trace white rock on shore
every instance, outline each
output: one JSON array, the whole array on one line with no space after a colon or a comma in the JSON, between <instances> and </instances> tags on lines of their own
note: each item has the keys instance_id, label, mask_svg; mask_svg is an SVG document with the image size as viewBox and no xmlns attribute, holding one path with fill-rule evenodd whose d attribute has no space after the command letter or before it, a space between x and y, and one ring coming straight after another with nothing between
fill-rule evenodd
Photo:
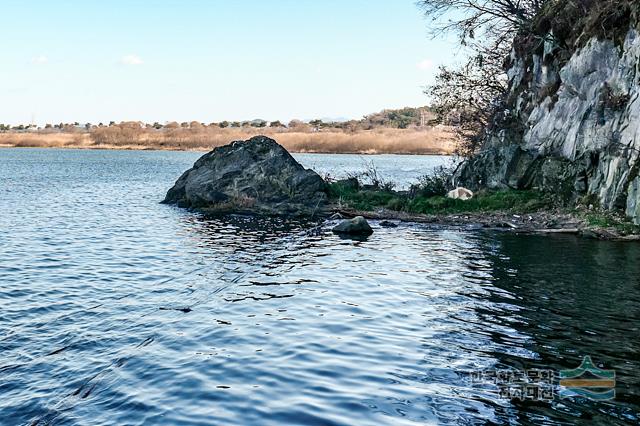
<instances>
[{"instance_id":1,"label":"white rock on shore","mask_svg":"<svg viewBox=\"0 0 640 426\"><path fill-rule=\"evenodd\" d=\"M457 187L457 188L451 191L447 194L447 198L464 200L465 201L470 199L473 198L474 194L471 190L461 187Z\"/></svg>"}]
</instances>

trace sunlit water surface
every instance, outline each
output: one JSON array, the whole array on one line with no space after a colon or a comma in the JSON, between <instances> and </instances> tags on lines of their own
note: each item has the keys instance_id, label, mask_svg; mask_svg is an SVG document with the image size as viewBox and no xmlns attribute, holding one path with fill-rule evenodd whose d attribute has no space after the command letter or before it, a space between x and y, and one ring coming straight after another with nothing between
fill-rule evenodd
<instances>
[{"instance_id":1,"label":"sunlit water surface","mask_svg":"<svg viewBox=\"0 0 640 426\"><path fill-rule=\"evenodd\" d=\"M158 203L169 186L199 155L193 153L2 149L0 161L0 424L111 425L118 424L249 425L577 424L637 424L640 410L640 246L571 238L532 237L404 224L390 230L372 222L376 233L362 241L339 238L330 232L331 223L313 224L243 217L212 218ZM467 372L493 368L575 368L585 354L617 373L616 400L600 402L572 399L525 403L500 398L494 385L473 383ZM405 184L446 159L414 156L403 166L403 156L369 157L391 177ZM360 156L303 156L302 162L336 174L361 165Z\"/></svg>"}]
</instances>

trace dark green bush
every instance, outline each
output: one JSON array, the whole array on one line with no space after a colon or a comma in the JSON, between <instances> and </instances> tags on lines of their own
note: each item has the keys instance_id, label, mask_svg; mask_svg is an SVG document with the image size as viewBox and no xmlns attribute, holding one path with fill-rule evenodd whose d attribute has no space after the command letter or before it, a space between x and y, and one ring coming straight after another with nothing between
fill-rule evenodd
<instances>
[{"instance_id":1,"label":"dark green bush","mask_svg":"<svg viewBox=\"0 0 640 426\"><path fill-rule=\"evenodd\" d=\"M410 195L413 197L422 197L445 196L452 187L452 181L453 169L446 167L440 166L435 168L433 172L420 177L418 183L412 185L410 189Z\"/></svg>"}]
</instances>

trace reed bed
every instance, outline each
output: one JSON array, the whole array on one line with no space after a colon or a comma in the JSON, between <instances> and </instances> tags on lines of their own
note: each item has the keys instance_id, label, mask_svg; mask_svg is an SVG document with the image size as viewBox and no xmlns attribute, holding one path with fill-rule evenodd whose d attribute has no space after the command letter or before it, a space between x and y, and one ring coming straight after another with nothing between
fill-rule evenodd
<instances>
[{"instance_id":1,"label":"reed bed","mask_svg":"<svg viewBox=\"0 0 640 426\"><path fill-rule=\"evenodd\" d=\"M12 132L0 133L0 146L103 149L150 149L207 151L235 140L244 140L256 135L265 135L273 138L291 152L319 153L348 153L371 154L393 153L398 154L451 154L456 148L455 136L448 127L441 126L407 129L381 128L370 130L344 131L339 129L325 129L317 131L280 128L213 128L207 127L197 128L155 129L121 126L98 127L86 132Z\"/></svg>"}]
</instances>

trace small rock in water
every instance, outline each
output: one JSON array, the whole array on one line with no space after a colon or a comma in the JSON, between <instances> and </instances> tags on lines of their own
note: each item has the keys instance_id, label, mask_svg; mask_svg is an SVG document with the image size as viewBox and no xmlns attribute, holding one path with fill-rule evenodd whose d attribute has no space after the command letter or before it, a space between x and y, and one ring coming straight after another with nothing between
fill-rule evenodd
<instances>
[{"instance_id":1,"label":"small rock in water","mask_svg":"<svg viewBox=\"0 0 640 426\"><path fill-rule=\"evenodd\" d=\"M384 220L379 223L380 227L395 228L399 226L395 223L390 221Z\"/></svg>"},{"instance_id":2,"label":"small rock in water","mask_svg":"<svg viewBox=\"0 0 640 426\"><path fill-rule=\"evenodd\" d=\"M471 199L474 195L474 193L468 189L462 187L458 187L447 194L447 197L453 199L467 200Z\"/></svg>"},{"instance_id":3,"label":"small rock in water","mask_svg":"<svg viewBox=\"0 0 640 426\"><path fill-rule=\"evenodd\" d=\"M355 217L355 218L343 221L331 230L335 233L343 234L360 235L369 235L373 233L372 229L364 217L360 216Z\"/></svg>"}]
</instances>

